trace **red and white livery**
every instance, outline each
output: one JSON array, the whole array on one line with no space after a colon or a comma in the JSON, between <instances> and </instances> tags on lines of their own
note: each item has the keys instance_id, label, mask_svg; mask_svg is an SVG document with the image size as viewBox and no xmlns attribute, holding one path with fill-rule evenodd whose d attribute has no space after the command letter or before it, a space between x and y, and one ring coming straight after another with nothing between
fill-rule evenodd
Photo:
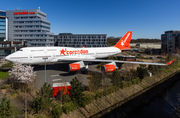
<instances>
[{"instance_id":1,"label":"red and white livery","mask_svg":"<svg viewBox=\"0 0 180 118\"><path fill-rule=\"evenodd\" d=\"M93 62L107 62L108 64L103 65L105 72L112 72L120 67L116 66L120 63L125 63L140 64L159 65L167 65L171 64L174 60L171 61L166 64L162 63L156 63L140 62L128 61L108 60L104 60L101 58L106 58L109 56L111 56L122 52L122 50L129 50L130 48L129 44L130 44L132 33L133 32L129 31L117 42L117 44L111 47L104 47L88 48L82 47L82 48L62 47L30 47L22 48L18 51L6 57L5 59L9 61L22 63L27 64L35 64L44 63L44 58L46 58L46 62L49 63L63 62L67 61L68 62L72 62L69 66L69 71L76 71L81 69L82 68L88 68L88 63Z\"/></svg>"}]
</instances>

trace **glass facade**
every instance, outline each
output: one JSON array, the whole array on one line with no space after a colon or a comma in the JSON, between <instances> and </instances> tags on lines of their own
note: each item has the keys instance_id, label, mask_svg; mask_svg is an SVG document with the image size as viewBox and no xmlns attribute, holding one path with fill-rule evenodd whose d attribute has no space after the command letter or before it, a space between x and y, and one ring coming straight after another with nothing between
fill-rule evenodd
<instances>
[{"instance_id":1,"label":"glass facade","mask_svg":"<svg viewBox=\"0 0 180 118\"><path fill-rule=\"evenodd\" d=\"M38 9L31 9L27 10L10 10L6 11L6 16L8 20L8 23L6 27L8 27L8 36L7 34L8 41L24 41L24 46L54 46L54 34L50 32L50 23L46 18L46 14ZM20 15L22 14L20 13L28 13L26 14ZM34 14L31 14L32 13Z\"/></svg>"},{"instance_id":2,"label":"glass facade","mask_svg":"<svg viewBox=\"0 0 180 118\"><path fill-rule=\"evenodd\" d=\"M14 52L14 50L12 49L8 49L6 50L0 50L0 56L6 56Z\"/></svg>"},{"instance_id":3,"label":"glass facade","mask_svg":"<svg viewBox=\"0 0 180 118\"><path fill-rule=\"evenodd\" d=\"M5 33L6 29L6 21L5 20L6 12L0 11L0 41L4 41L4 40L6 37L6 31Z\"/></svg>"},{"instance_id":4,"label":"glass facade","mask_svg":"<svg viewBox=\"0 0 180 118\"><path fill-rule=\"evenodd\" d=\"M54 45L58 46L71 47L84 47L82 46L89 47L106 47L107 45L107 43L106 34L79 34L65 33L61 33L58 35L54 35L55 41L56 39L56 44Z\"/></svg>"},{"instance_id":5,"label":"glass facade","mask_svg":"<svg viewBox=\"0 0 180 118\"><path fill-rule=\"evenodd\" d=\"M0 11L0 16L6 16L6 12L2 11Z\"/></svg>"}]
</instances>

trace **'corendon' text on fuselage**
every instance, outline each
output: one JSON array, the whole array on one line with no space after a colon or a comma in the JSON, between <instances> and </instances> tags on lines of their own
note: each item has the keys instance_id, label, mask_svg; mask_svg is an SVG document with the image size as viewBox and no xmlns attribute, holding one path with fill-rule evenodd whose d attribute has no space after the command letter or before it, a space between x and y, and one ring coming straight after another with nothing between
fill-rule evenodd
<instances>
[{"instance_id":1,"label":"'corendon' text on fuselage","mask_svg":"<svg viewBox=\"0 0 180 118\"><path fill-rule=\"evenodd\" d=\"M64 55L75 54L84 54L88 53L88 50L82 50L84 49L78 50L67 50L66 48L61 50L60 51L60 55Z\"/></svg>"}]
</instances>

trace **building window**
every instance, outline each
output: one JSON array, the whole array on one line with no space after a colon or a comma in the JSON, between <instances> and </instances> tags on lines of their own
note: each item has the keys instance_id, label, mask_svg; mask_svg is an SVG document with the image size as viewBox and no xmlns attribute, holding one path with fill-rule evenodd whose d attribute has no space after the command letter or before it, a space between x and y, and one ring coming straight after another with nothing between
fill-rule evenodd
<instances>
[{"instance_id":1,"label":"building window","mask_svg":"<svg viewBox=\"0 0 180 118\"><path fill-rule=\"evenodd\" d=\"M172 34L169 34L169 36L172 36Z\"/></svg>"},{"instance_id":2,"label":"building window","mask_svg":"<svg viewBox=\"0 0 180 118\"><path fill-rule=\"evenodd\" d=\"M172 48L172 45L169 45L169 48Z\"/></svg>"},{"instance_id":3,"label":"building window","mask_svg":"<svg viewBox=\"0 0 180 118\"><path fill-rule=\"evenodd\" d=\"M168 44L172 44L172 42L168 42Z\"/></svg>"},{"instance_id":4,"label":"building window","mask_svg":"<svg viewBox=\"0 0 180 118\"><path fill-rule=\"evenodd\" d=\"M169 40L172 40L172 38L169 38Z\"/></svg>"}]
</instances>

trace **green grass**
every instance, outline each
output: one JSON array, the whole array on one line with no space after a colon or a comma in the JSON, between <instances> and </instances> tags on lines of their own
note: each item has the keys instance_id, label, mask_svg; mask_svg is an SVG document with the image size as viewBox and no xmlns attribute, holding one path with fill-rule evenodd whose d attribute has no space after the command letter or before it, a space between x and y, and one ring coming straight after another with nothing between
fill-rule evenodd
<instances>
[{"instance_id":1,"label":"green grass","mask_svg":"<svg viewBox=\"0 0 180 118\"><path fill-rule=\"evenodd\" d=\"M10 76L8 72L4 72L0 71L0 79L6 79L10 77Z\"/></svg>"}]
</instances>

